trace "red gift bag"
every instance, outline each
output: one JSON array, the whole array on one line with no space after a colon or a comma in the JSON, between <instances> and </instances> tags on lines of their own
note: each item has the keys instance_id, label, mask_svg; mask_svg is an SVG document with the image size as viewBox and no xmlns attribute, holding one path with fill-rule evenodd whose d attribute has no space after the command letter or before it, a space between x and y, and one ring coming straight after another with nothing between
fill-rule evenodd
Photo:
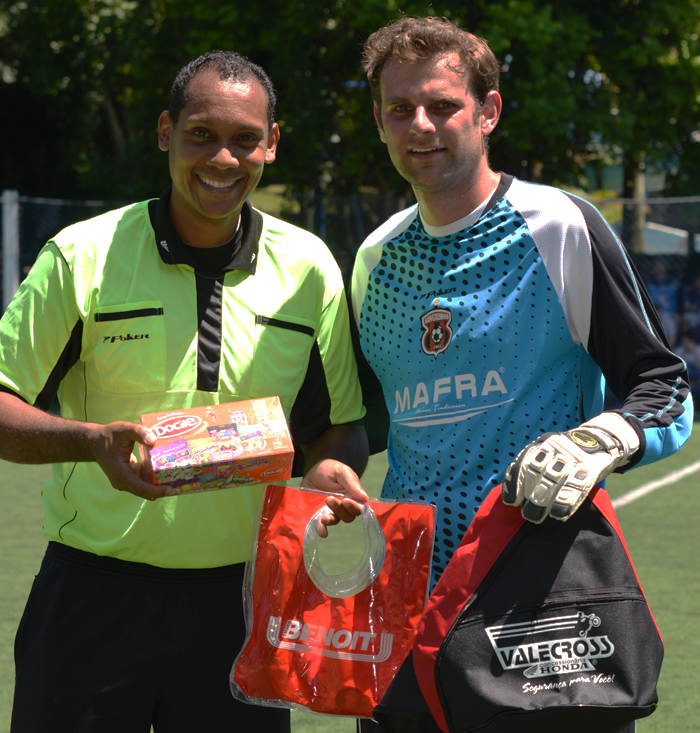
<instances>
[{"instance_id":1,"label":"red gift bag","mask_svg":"<svg viewBox=\"0 0 700 733\"><path fill-rule=\"evenodd\" d=\"M351 571L339 576L327 576L319 563L317 517L327 510L324 493L271 484L262 499L259 526L247 568L245 587L247 641L234 663L230 678L232 694L238 699L255 704L304 709L327 714L369 717L411 648L427 598L433 546L435 508L427 504L371 501L357 520L364 524L365 547L363 557Z\"/></svg>"}]
</instances>

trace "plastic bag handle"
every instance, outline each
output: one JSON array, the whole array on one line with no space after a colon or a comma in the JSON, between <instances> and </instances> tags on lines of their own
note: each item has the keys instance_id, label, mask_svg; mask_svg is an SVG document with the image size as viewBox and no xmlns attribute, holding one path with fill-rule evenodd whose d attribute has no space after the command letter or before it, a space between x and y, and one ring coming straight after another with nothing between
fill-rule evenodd
<instances>
[{"instance_id":1,"label":"plastic bag handle","mask_svg":"<svg viewBox=\"0 0 700 733\"><path fill-rule=\"evenodd\" d=\"M317 543L322 539L318 536L317 525L321 517L331 511L326 505L315 513L308 523L304 534L303 549L304 565L309 576L318 589L328 596L338 598L350 597L359 593L369 586L376 578L380 572L386 556L386 543L385 536L373 510L368 503L364 503L360 517L364 528L364 547L362 557L352 569L344 573L333 576L326 574L321 566Z\"/></svg>"}]
</instances>

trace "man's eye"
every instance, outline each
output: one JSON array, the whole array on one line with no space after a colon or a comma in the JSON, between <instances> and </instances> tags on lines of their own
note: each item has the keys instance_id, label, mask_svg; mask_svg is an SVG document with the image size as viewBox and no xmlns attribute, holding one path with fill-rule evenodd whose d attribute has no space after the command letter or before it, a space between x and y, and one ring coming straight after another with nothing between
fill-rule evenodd
<instances>
[{"instance_id":1,"label":"man's eye","mask_svg":"<svg viewBox=\"0 0 700 733\"><path fill-rule=\"evenodd\" d=\"M196 137L202 138L206 138L210 135L209 131L201 128L196 128L198 129L193 130L193 135Z\"/></svg>"}]
</instances>

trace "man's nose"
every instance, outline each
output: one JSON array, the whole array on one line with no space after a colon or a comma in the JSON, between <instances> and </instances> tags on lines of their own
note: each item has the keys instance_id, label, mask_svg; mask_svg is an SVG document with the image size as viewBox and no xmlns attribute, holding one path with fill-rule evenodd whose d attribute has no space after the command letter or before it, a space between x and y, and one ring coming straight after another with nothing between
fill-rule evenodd
<instances>
[{"instance_id":1,"label":"man's nose","mask_svg":"<svg viewBox=\"0 0 700 733\"><path fill-rule=\"evenodd\" d=\"M425 107L419 106L416 108L411 127L411 131L417 134L423 134L435 131L435 126L431 120Z\"/></svg>"},{"instance_id":2,"label":"man's nose","mask_svg":"<svg viewBox=\"0 0 700 733\"><path fill-rule=\"evenodd\" d=\"M238 167L240 163L238 158L234 151L227 146L223 145L216 150L216 151L211 157L209 161L211 165L222 168Z\"/></svg>"}]
</instances>

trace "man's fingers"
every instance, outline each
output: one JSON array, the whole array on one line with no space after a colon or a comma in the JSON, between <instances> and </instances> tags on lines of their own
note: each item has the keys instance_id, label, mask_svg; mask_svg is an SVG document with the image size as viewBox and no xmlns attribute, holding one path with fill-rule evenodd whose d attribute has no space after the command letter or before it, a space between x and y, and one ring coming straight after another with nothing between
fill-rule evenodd
<instances>
[{"instance_id":1,"label":"man's fingers","mask_svg":"<svg viewBox=\"0 0 700 733\"><path fill-rule=\"evenodd\" d=\"M547 517L547 511L546 507L538 506L527 499L522 505L521 512L523 517L530 522L537 524L541 523Z\"/></svg>"},{"instance_id":2,"label":"man's fingers","mask_svg":"<svg viewBox=\"0 0 700 733\"><path fill-rule=\"evenodd\" d=\"M341 521L347 523L351 522L362 513L362 506L368 502L369 498L364 490L356 473L349 467L339 461L329 459L325 459L316 464L306 475L301 483L301 488L310 488L327 494L326 504L330 512L324 514L317 523L318 536L324 538L328 536L327 527L334 525Z\"/></svg>"},{"instance_id":3,"label":"man's fingers","mask_svg":"<svg viewBox=\"0 0 700 733\"><path fill-rule=\"evenodd\" d=\"M306 475L300 484L302 488L310 488L330 494L340 494L360 504L368 502L369 498L364 490L356 473L348 466L336 460L326 459L316 464Z\"/></svg>"},{"instance_id":4,"label":"man's fingers","mask_svg":"<svg viewBox=\"0 0 700 733\"><path fill-rule=\"evenodd\" d=\"M528 477L528 471L522 467L526 461L530 462L534 451L538 452L537 447L547 440L554 433L545 433L521 450L514 461L507 467L502 487L502 499L505 504L510 505L519 506L527 496L527 483L528 479L532 482L532 476Z\"/></svg>"},{"instance_id":5,"label":"man's fingers","mask_svg":"<svg viewBox=\"0 0 700 733\"><path fill-rule=\"evenodd\" d=\"M152 447L156 444L157 440L156 436L149 430L141 426L136 426L136 441L148 447Z\"/></svg>"},{"instance_id":6,"label":"man's fingers","mask_svg":"<svg viewBox=\"0 0 700 733\"><path fill-rule=\"evenodd\" d=\"M574 508L572 505L568 505L560 503L557 501L555 501L552 506L550 510L550 516L556 519L561 521L565 521L573 514Z\"/></svg>"},{"instance_id":7,"label":"man's fingers","mask_svg":"<svg viewBox=\"0 0 700 733\"><path fill-rule=\"evenodd\" d=\"M639 437L634 427L617 413L602 413L578 428L564 433L544 434L520 452L506 470L502 490L503 503L517 506L522 504L522 516L538 524L549 514L556 520L566 521L585 500L592 487L610 474L619 465L624 465L639 448Z\"/></svg>"},{"instance_id":8,"label":"man's fingers","mask_svg":"<svg viewBox=\"0 0 700 733\"><path fill-rule=\"evenodd\" d=\"M114 475L111 479L111 484L116 490L129 492L143 499L153 500L167 496L172 490L171 485L154 485L149 481L145 480L140 474L140 469L131 464L127 472L121 473Z\"/></svg>"},{"instance_id":9,"label":"man's fingers","mask_svg":"<svg viewBox=\"0 0 700 733\"><path fill-rule=\"evenodd\" d=\"M336 480L344 495L350 500L349 504L353 504L357 506L362 503L369 501L369 497L364 490L357 475L354 471L344 464L338 464L341 468L336 470ZM358 512L353 516L358 516L361 506Z\"/></svg>"},{"instance_id":10,"label":"man's fingers","mask_svg":"<svg viewBox=\"0 0 700 733\"><path fill-rule=\"evenodd\" d=\"M115 490L124 491L143 499L152 500L166 496L172 488L168 485L156 486L151 483L144 471L144 467L137 460L133 453L134 444L137 442L152 446L156 440L152 432L142 426L124 422L115 422L98 428L95 432L94 450L95 458Z\"/></svg>"},{"instance_id":11,"label":"man's fingers","mask_svg":"<svg viewBox=\"0 0 700 733\"><path fill-rule=\"evenodd\" d=\"M326 504L334 514L326 514L321 518L321 522L328 526L336 524L340 521L347 523L351 522L362 513L362 504L349 499L330 496L326 499Z\"/></svg>"}]
</instances>

